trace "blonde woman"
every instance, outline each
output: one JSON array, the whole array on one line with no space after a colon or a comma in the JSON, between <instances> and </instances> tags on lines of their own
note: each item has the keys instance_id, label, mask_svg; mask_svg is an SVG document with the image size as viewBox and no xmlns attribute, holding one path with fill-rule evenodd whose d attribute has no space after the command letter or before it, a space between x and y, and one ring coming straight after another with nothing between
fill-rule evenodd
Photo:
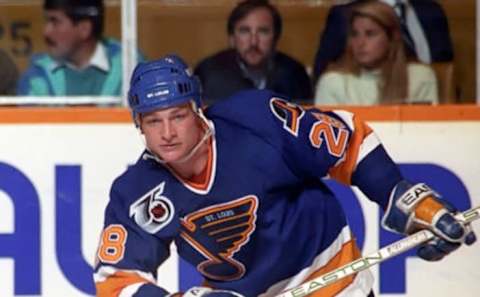
<instances>
[{"instance_id":1,"label":"blonde woman","mask_svg":"<svg viewBox=\"0 0 480 297\"><path fill-rule=\"evenodd\" d=\"M380 1L373 0L361 3L353 8L349 21L349 32L346 51L338 62L331 65L326 73L320 77L316 85L315 104L328 105L346 104L351 105L399 104L404 103L438 103L438 90L435 74L429 66L413 61L407 60L403 43L399 21L392 7Z\"/></svg>"}]
</instances>

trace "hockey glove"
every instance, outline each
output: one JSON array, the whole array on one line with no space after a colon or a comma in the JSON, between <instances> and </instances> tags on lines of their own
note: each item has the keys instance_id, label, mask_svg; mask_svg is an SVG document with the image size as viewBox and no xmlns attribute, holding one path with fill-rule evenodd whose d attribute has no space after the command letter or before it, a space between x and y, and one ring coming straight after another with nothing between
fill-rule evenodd
<instances>
[{"instance_id":1,"label":"hockey glove","mask_svg":"<svg viewBox=\"0 0 480 297\"><path fill-rule=\"evenodd\" d=\"M453 216L458 212L455 208L446 201L441 199L437 193L436 193L425 184L420 184L412 185L406 181L402 181L395 186L391 194L390 200L385 214L382 220L382 225L385 229L402 234L411 234L421 229L429 229L436 235L434 239L420 246L417 251L418 256L429 261L436 261L441 259L446 255L460 247L462 243L469 245L473 244L476 240L476 236L471 229L470 225L464 225Z\"/></svg>"},{"instance_id":2,"label":"hockey glove","mask_svg":"<svg viewBox=\"0 0 480 297\"><path fill-rule=\"evenodd\" d=\"M205 287L193 287L186 291L183 295L183 297L244 297L244 296L240 294L233 291L227 290L218 290Z\"/></svg>"}]
</instances>

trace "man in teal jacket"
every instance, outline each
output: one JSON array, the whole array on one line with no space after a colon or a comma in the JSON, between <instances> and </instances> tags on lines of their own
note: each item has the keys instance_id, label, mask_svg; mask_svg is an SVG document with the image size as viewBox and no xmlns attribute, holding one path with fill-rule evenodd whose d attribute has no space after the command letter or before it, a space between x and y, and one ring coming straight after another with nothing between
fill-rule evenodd
<instances>
[{"instance_id":1,"label":"man in teal jacket","mask_svg":"<svg viewBox=\"0 0 480 297\"><path fill-rule=\"evenodd\" d=\"M117 96L121 94L122 82L121 47L119 41L103 38L104 8L103 0L45 0L43 7L46 19L44 31L45 42L48 48L48 53L38 54L33 55L29 67L20 79L17 88L17 95L50 96L86 95ZM143 61L143 56L138 59Z\"/></svg>"}]
</instances>

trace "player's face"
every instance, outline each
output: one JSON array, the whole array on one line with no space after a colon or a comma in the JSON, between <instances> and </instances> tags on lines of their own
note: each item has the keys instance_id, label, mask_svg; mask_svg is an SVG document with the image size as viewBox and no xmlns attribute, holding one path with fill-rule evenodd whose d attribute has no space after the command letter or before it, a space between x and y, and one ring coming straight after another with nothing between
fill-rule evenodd
<instances>
[{"instance_id":1,"label":"player's face","mask_svg":"<svg viewBox=\"0 0 480 297\"><path fill-rule=\"evenodd\" d=\"M143 114L140 118L140 127L145 137L147 146L150 150L167 163L174 163L180 160L189 154L202 137L204 132L198 117L192 109L191 105L188 103L183 105L165 109L158 110Z\"/></svg>"},{"instance_id":2,"label":"player's face","mask_svg":"<svg viewBox=\"0 0 480 297\"><path fill-rule=\"evenodd\" d=\"M75 24L62 10L45 10L45 17L44 38L50 54L54 57L61 60L71 60L82 39L79 23Z\"/></svg>"},{"instance_id":3,"label":"player's face","mask_svg":"<svg viewBox=\"0 0 480 297\"><path fill-rule=\"evenodd\" d=\"M243 18L238 21L235 25L233 34L229 37L231 45L236 49L240 56L247 65L251 67L259 67L265 62L273 50L274 42L274 36L273 19L268 9L264 8L259 8L252 11Z\"/></svg>"},{"instance_id":4,"label":"player's face","mask_svg":"<svg viewBox=\"0 0 480 297\"><path fill-rule=\"evenodd\" d=\"M352 25L352 30L349 37L350 44L354 59L363 67L369 69L374 69L379 67L386 60L390 46L390 41L385 30L376 22L371 19L371 18L359 16L354 19Z\"/></svg>"}]
</instances>

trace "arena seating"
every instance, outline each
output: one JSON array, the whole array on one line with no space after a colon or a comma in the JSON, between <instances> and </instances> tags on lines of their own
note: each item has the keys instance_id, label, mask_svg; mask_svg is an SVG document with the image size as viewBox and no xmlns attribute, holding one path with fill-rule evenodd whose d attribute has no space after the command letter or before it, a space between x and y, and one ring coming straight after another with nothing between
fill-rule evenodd
<instances>
[{"instance_id":1,"label":"arena seating","mask_svg":"<svg viewBox=\"0 0 480 297\"><path fill-rule=\"evenodd\" d=\"M443 63L432 63L431 65L436 75L438 81L439 97L441 103L455 103L455 98L456 94L454 76L454 63L450 62L445 62Z\"/></svg>"},{"instance_id":2,"label":"arena seating","mask_svg":"<svg viewBox=\"0 0 480 297\"><path fill-rule=\"evenodd\" d=\"M138 18L139 46L148 57L153 58L168 53L176 52L186 58L188 62L194 65L202 58L222 48L227 46L226 29L226 19L235 2L234 0L139 0ZM475 62L476 40L475 1L442 0L443 4L449 20L450 30L455 46L455 62L449 69L455 69L452 96L447 101L465 103L475 101ZM279 0L272 2L278 5L284 20L284 31L278 47L301 61L309 69L311 65L328 10L335 0ZM0 46L10 53L21 70L26 68L30 53L44 50L42 31L43 17L40 0L13 0L0 2ZM120 38L120 0L106 0L107 5L106 30L107 35Z\"/></svg>"}]
</instances>

